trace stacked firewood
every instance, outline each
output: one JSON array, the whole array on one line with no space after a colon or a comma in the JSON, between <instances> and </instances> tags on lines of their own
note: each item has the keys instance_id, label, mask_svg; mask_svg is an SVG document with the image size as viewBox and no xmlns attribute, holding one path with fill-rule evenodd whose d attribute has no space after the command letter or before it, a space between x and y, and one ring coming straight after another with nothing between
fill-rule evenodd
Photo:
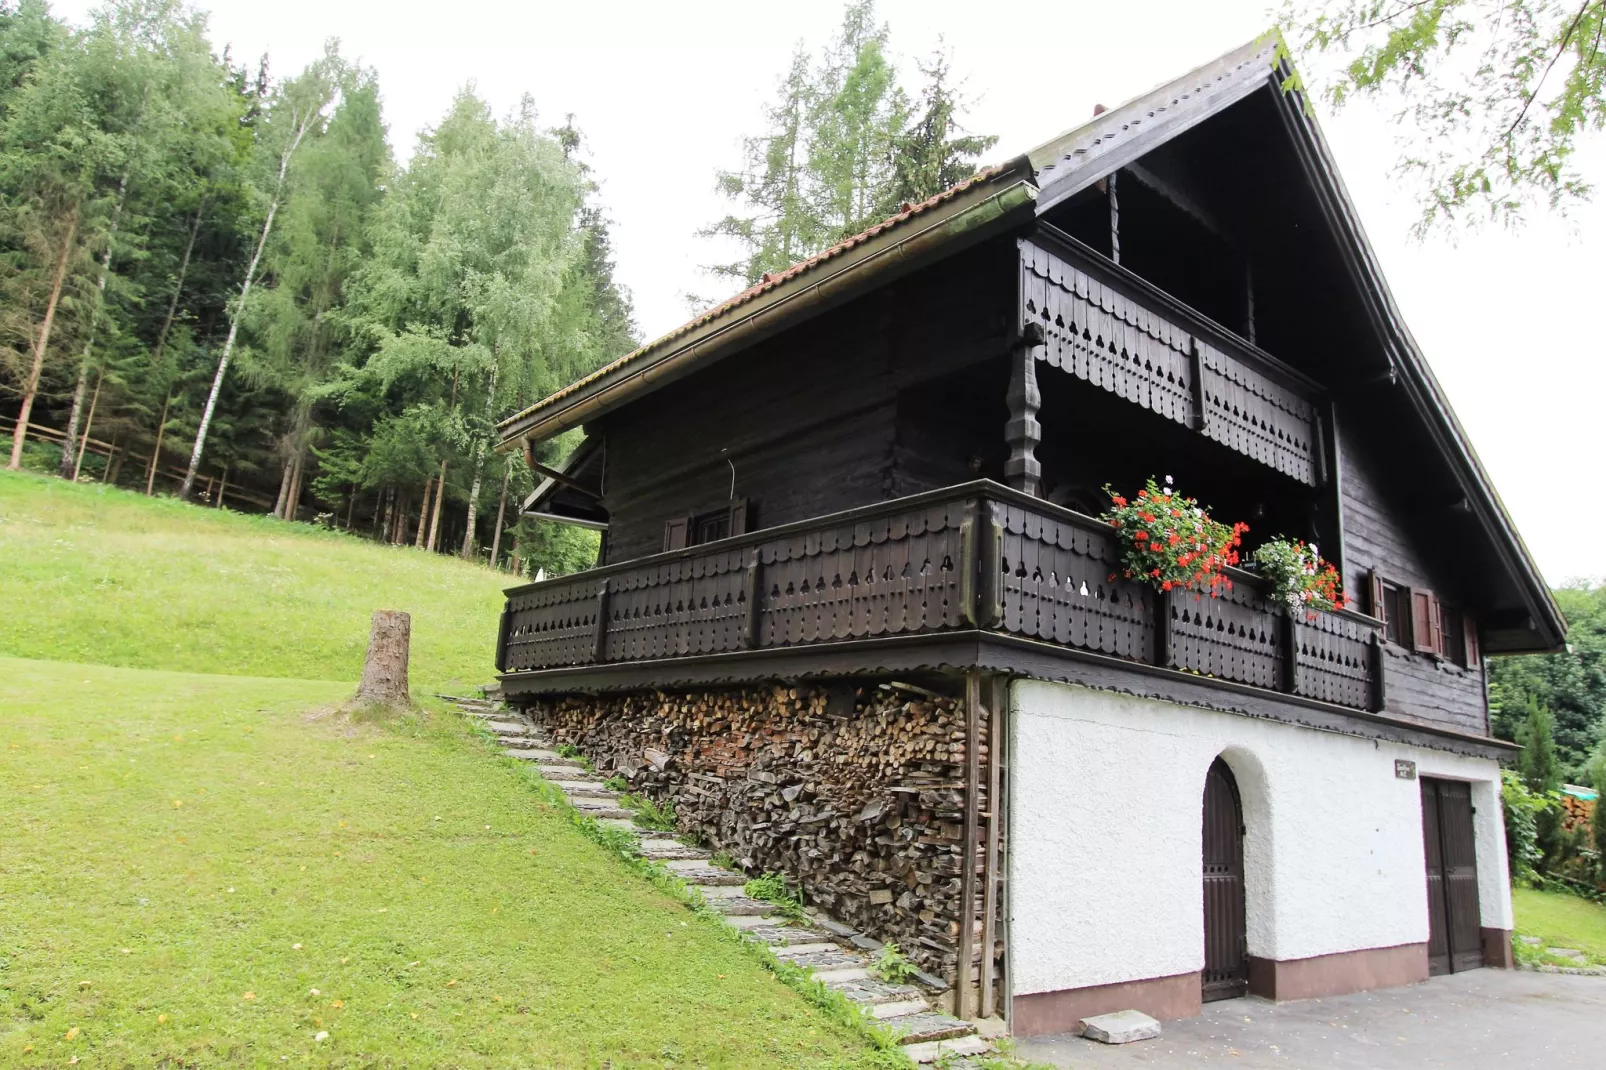
<instances>
[{"instance_id":1,"label":"stacked firewood","mask_svg":"<svg viewBox=\"0 0 1606 1070\"><path fill-rule=\"evenodd\" d=\"M674 806L678 830L734 857L749 873L783 872L800 886L807 902L883 941L893 941L923 969L951 981L957 968L964 796L965 735L963 701L897 683L852 688L776 686L743 690L580 696L539 700L529 711L559 742L572 744L602 771L622 774L633 792Z\"/></svg>"}]
</instances>

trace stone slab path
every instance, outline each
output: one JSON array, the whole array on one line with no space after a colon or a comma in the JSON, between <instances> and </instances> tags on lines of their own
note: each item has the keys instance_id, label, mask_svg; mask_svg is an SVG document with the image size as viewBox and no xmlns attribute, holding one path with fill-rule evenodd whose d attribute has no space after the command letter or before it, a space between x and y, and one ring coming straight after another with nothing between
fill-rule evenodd
<instances>
[{"instance_id":1,"label":"stone slab path","mask_svg":"<svg viewBox=\"0 0 1606 1070\"><path fill-rule=\"evenodd\" d=\"M993 1045L978 1035L973 1024L932 1007L926 988L880 981L872 974L872 956L853 943L855 938L870 943L855 929L822 915L807 913L801 918L781 915L773 904L744 895L745 874L716 864L710 851L678 841L671 834L638 827L620 793L607 789L604 777L588 770L583 762L561 756L542 729L493 700L442 695L499 739L505 755L531 763L583 815L636 836L640 854L682 880L747 938L767 946L778 959L808 969L814 978L865 1009L880 1025L898 1034L903 1051L918 1065L938 1062L955 1070L980 1066L968 1057L993 1053Z\"/></svg>"}]
</instances>

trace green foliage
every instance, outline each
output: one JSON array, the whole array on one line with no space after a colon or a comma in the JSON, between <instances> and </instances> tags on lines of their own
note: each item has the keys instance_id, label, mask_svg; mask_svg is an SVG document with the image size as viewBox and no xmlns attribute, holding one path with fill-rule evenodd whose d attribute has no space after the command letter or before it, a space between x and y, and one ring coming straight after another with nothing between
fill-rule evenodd
<instances>
[{"instance_id":1,"label":"green foliage","mask_svg":"<svg viewBox=\"0 0 1606 1070\"><path fill-rule=\"evenodd\" d=\"M745 895L750 898L767 901L775 905L778 912L789 920L796 922L803 920L805 915L802 901L798 894L791 889L784 875L777 873L765 873L746 882L743 889Z\"/></svg>"},{"instance_id":2,"label":"green foliage","mask_svg":"<svg viewBox=\"0 0 1606 1070\"><path fill-rule=\"evenodd\" d=\"M1549 709L1536 698L1529 697L1526 720L1517 732L1517 742L1524 748L1518 759L1519 770L1529 789L1537 793L1550 793L1559 789L1563 781L1558 767L1554 734L1554 718Z\"/></svg>"},{"instance_id":3,"label":"green foliage","mask_svg":"<svg viewBox=\"0 0 1606 1070\"><path fill-rule=\"evenodd\" d=\"M657 831L672 832L676 830L675 810L672 803L659 804L647 797L635 794L625 794L622 799L623 805L635 811L634 822L641 827Z\"/></svg>"},{"instance_id":4,"label":"green foliage","mask_svg":"<svg viewBox=\"0 0 1606 1070\"><path fill-rule=\"evenodd\" d=\"M978 156L996 144L996 138L965 134L958 123L966 107L952 82L948 54L941 50L917 68L923 81L915 105L900 83L900 73L888 53L890 29L877 21L873 0L855 0L846 6L836 39L813 58L800 47L779 84L776 99L766 110L767 133L744 140L741 168L717 173L716 186L738 209L704 230L705 235L732 238L741 251L739 259L708 268L716 276L751 284L897 212L904 202L920 202L975 172Z\"/></svg>"},{"instance_id":5,"label":"green foliage","mask_svg":"<svg viewBox=\"0 0 1606 1070\"><path fill-rule=\"evenodd\" d=\"M1422 227L1483 218L1512 223L1534 204L1560 209L1589 195L1591 185L1575 168L1573 158L1580 136L1606 125L1602 86L1606 76L1606 54L1600 47L1606 24L1606 4L1599 0L1565 5L1535 0L1440 0L1401 4L1390 0L1289 0L1283 14L1300 49L1331 53L1341 64L1325 93L1339 107L1356 95L1377 96L1398 106L1397 120L1409 140L1399 168L1421 184Z\"/></svg>"},{"instance_id":6,"label":"green foliage","mask_svg":"<svg viewBox=\"0 0 1606 1070\"><path fill-rule=\"evenodd\" d=\"M918 969L904 954L895 942L887 942L878 951L872 964L872 970L877 977L886 982L896 984L906 983L916 975Z\"/></svg>"},{"instance_id":7,"label":"green foliage","mask_svg":"<svg viewBox=\"0 0 1606 1070\"><path fill-rule=\"evenodd\" d=\"M523 564L561 574L594 560L595 533L518 532L517 494L532 482L518 457L486 464L495 422L634 345L629 299L614 282L609 230L573 124L546 130L528 99L502 120L466 89L401 169L390 159L376 73L344 58L333 42L303 70L279 79L216 58L203 16L175 0L109 0L80 27L53 18L38 0L0 3L0 390L43 398L33 420L67 424L91 433L143 458L107 473L127 486L174 489L168 470L186 453L198 487L228 477L232 499L288 516L326 515L343 527L402 545L438 526L428 543L481 559L489 542L501 567L522 536ZM77 450L59 457L70 476Z\"/></svg>"},{"instance_id":8,"label":"green foliage","mask_svg":"<svg viewBox=\"0 0 1606 1070\"><path fill-rule=\"evenodd\" d=\"M1540 815L1554 810L1557 804L1545 794L1532 791L1518 773L1503 769L1501 790L1509 870L1513 882L1532 882L1545 855L1538 844L1538 827Z\"/></svg>"},{"instance_id":9,"label":"green foliage","mask_svg":"<svg viewBox=\"0 0 1606 1070\"><path fill-rule=\"evenodd\" d=\"M1568 650L1556 654L1493 658L1488 664L1492 729L1502 738L1513 740L1527 714L1530 698L1553 712L1557 758L1564 780L1583 776L1582 769L1602 737L1606 722L1606 586L1583 585L1560 588L1553 593L1569 624Z\"/></svg>"}]
</instances>

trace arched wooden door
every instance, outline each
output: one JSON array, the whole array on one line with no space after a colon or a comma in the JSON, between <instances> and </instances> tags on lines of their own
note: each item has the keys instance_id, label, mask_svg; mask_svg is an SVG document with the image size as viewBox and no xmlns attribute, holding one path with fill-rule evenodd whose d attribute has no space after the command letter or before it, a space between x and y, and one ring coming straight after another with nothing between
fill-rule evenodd
<instances>
[{"instance_id":1,"label":"arched wooden door","mask_svg":"<svg viewBox=\"0 0 1606 1070\"><path fill-rule=\"evenodd\" d=\"M1230 768L1218 757L1208 772L1203 802L1203 905L1205 960L1202 978L1202 998L1205 1002L1245 995L1248 985L1246 942L1242 812L1237 787Z\"/></svg>"}]
</instances>

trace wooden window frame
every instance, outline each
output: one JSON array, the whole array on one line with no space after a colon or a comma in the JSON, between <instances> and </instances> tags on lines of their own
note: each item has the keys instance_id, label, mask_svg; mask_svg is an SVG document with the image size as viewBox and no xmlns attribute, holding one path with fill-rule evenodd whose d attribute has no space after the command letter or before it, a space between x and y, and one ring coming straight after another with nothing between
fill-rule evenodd
<instances>
[{"instance_id":1,"label":"wooden window frame","mask_svg":"<svg viewBox=\"0 0 1606 1070\"><path fill-rule=\"evenodd\" d=\"M747 498L732 499L725 507L697 514L686 514L673 517L665 522L663 548L665 552L699 545L704 545L747 533L749 526L750 506ZM726 522L726 529L723 535L713 539L698 539L698 531L718 519Z\"/></svg>"}]
</instances>

